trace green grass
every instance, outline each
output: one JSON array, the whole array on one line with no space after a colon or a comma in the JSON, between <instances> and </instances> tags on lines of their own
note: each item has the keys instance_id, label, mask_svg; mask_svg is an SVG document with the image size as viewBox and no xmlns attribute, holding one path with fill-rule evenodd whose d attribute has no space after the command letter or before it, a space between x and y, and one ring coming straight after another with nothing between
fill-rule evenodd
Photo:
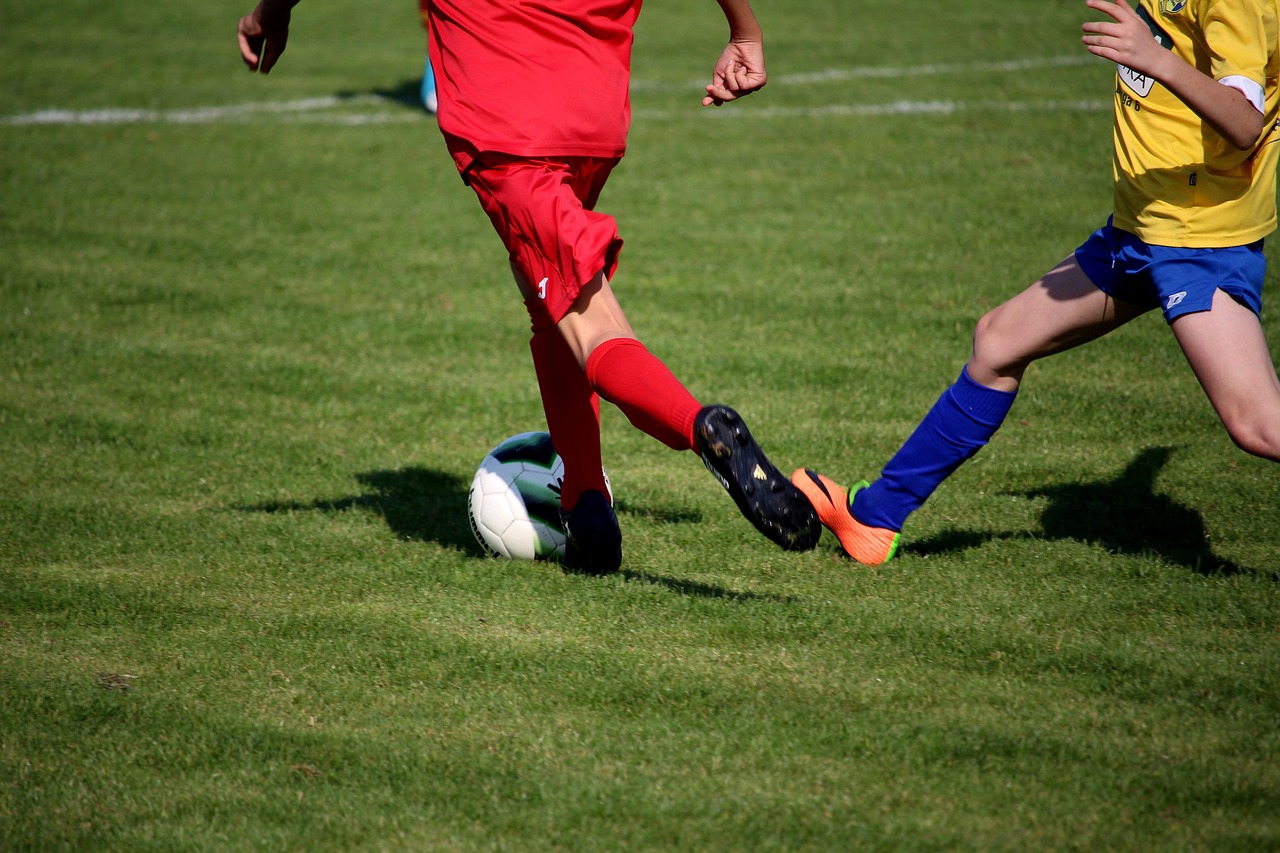
<instances>
[{"instance_id":1,"label":"green grass","mask_svg":"<svg viewBox=\"0 0 1280 853\"><path fill-rule=\"evenodd\" d=\"M0 640L0 849L153 850L1245 850L1280 849L1280 485L1276 466L1235 451L1158 317L1034 367L1006 428L910 521L900 559L877 571L852 567L827 535L814 553L784 554L757 536L694 458L671 453L605 407L604 444L625 537L624 572L602 580L564 574L553 565L484 560L465 523L465 490L483 453L504 436L544 425L527 353L527 322L489 223L450 165L433 121L411 105L424 42L411 4L302 4L285 62L266 79L242 71L232 46L237 3L132 10L122 3L0 3ZM714 4L650 0L638 28L632 147L602 200L628 240L616 286L639 334L701 398L739 407L780 467L812 464L848 480L873 475L962 366L974 320L1069 252L1108 212L1110 70L1080 61L1011 72L992 63L1075 57L1081 7L1020 0L921 10L827 2L758 4L770 47L770 87L712 115L696 106L725 29ZM47 109L149 111L135 120L45 125L14 120ZM337 95L336 106L283 114L271 106ZM897 102L952 104L929 113L867 111ZM1280 329L1270 310L1263 321L1274 352ZM262 103L260 112L192 113Z\"/></svg>"}]
</instances>

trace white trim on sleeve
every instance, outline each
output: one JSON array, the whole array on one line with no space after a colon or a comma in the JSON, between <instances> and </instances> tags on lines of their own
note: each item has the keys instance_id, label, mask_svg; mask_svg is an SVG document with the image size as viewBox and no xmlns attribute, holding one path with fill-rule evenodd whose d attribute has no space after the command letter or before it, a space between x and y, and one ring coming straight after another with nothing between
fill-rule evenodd
<instances>
[{"instance_id":1,"label":"white trim on sleeve","mask_svg":"<svg viewBox=\"0 0 1280 853\"><path fill-rule=\"evenodd\" d=\"M1249 78L1239 75L1230 75L1216 81L1223 85L1240 91L1260 113L1264 113L1264 91L1262 86Z\"/></svg>"}]
</instances>

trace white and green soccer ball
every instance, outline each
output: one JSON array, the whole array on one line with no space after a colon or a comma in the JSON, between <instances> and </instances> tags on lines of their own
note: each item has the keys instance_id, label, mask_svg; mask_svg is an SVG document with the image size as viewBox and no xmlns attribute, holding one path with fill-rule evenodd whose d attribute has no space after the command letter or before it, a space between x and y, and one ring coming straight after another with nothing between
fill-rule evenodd
<instances>
[{"instance_id":1,"label":"white and green soccer ball","mask_svg":"<svg viewBox=\"0 0 1280 853\"><path fill-rule=\"evenodd\" d=\"M487 454L476 473L469 490L468 511L471 527L478 542L494 558L537 560L560 560L564 554L564 533L560 518L560 491L563 480L563 462L553 448L550 435L545 432L524 432L502 441Z\"/></svg>"},{"instance_id":2,"label":"white and green soccer ball","mask_svg":"<svg viewBox=\"0 0 1280 853\"><path fill-rule=\"evenodd\" d=\"M524 432L502 441L486 455L474 477L468 495L468 515L473 534L486 553L495 558L530 560L562 560L565 552L565 536L560 517L560 496L565 468L547 432ZM606 488L612 501L613 492L607 471L602 471Z\"/></svg>"}]
</instances>

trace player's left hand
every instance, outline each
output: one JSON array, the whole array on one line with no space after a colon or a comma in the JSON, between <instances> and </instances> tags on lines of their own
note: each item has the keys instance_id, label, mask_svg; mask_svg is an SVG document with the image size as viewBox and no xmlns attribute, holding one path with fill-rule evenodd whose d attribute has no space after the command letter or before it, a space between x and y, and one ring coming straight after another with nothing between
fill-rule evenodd
<instances>
[{"instance_id":1,"label":"player's left hand","mask_svg":"<svg viewBox=\"0 0 1280 853\"><path fill-rule=\"evenodd\" d=\"M254 10L240 19L237 30L239 48L242 59L248 68L265 74L269 72L284 51L288 35L289 13L287 7L283 13L283 18L269 21L264 20L264 5L260 3Z\"/></svg>"},{"instance_id":2,"label":"player's left hand","mask_svg":"<svg viewBox=\"0 0 1280 853\"><path fill-rule=\"evenodd\" d=\"M756 41L730 41L722 53L714 68L712 82L705 87L707 94L702 100L703 106L719 105L745 96L763 87L767 80L762 42Z\"/></svg>"},{"instance_id":3,"label":"player's left hand","mask_svg":"<svg viewBox=\"0 0 1280 853\"><path fill-rule=\"evenodd\" d=\"M1087 21L1082 26L1083 33L1082 42L1090 53L1109 60L1138 72L1158 77L1157 68L1160 62L1169 55L1154 38L1151 31L1126 0L1086 0L1086 6L1109 16L1115 22L1099 21Z\"/></svg>"}]
</instances>

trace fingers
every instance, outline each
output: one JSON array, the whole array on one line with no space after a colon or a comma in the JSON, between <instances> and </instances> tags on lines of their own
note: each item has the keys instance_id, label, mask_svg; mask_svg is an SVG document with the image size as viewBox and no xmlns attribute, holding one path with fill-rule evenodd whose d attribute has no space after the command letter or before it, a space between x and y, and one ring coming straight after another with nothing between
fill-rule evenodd
<instances>
[{"instance_id":1,"label":"fingers","mask_svg":"<svg viewBox=\"0 0 1280 853\"><path fill-rule=\"evenodd\" d=\"M1091 54L1124 64L1137 55L1141 55L1153 40L1148 27L1125 0L1086 0L1086 6L1110 17L1109 21L1087 21L1082 24L1082 43Z\"/></svg>"},{"instance_id":2,"label":"fingers","mask_svg":"<svg viewBox=\"0 0 1280 853\"><path fill-rule=\"evenodd\" d=\"M1141 20L1135 11L1127 4L1126 0L1117 0L1113 2L1109 0L1086 0L1085 6L1111 17L1116 24L1106 22L1088 21L1083 24L1082 28L1086 31L1101 31L1094 29L1100 27L1113 27L1117 24L1130 24L1134 22L1141 24ZM1144 31L1147 28L1143 24Z\"/></svg>"},{"instance_id":3,"label":"fingers","mask_svg":"<svg viewBox=\"0 0 1280 853\"><path fill-rule=\"evenodd\" d=\"M704 87L708 95L702 99L703 106L720 105L725 102L742 98L761 88L763 84L757 85L751 84L747 85L719 84L712 83Z\"/></svg>"},{"instance_id":4,"label":"fingers","mask_svg":"<svg viewBox=\"0 0 1280 853\"><path fill-rule=\"evenodd\" d=\"M1123 20L1127 17L1137 19L1137 14L1125 0L1085 0L1085 5L1090 8L1103 13L1118 21Z\"/></svg>"},{"instance_id":5,"label":"fingers","mask_svg":"<svg viewBox=\"0 0 1280 853\"><path fill-rule=\"evenodd\" d=\"M703 106L720 105L725 102L743 97L763 87L768 79L764 70L763 47L757 42L731 42L724 49L714 67L711 83L705 87L706 95L702 100Z\"/></svg>"},{"instance_id":6,"label":"fingers","mask_svg":"<svg viewBox=\"0 0 1280 853\"><path fill-rule=\"evenodd\" d=\"M269 35L255 12L241 18L238 27L238 43L243 63L252 71L257 71L263 74L269 73L285 50L288 34L287 26L274 28Z\"/></svg>"},{"instance_id":7,"label":"fingers","mask_svg":"<svg viewBox=\"0 0 1280 853\"><path fill-rule=\"evenodd\" d=\"M721 80L723 88L730 92L744 94L759 88L758 77L751 68L741 63L732 63L724 70Z\"/></svg>"},{"instance_id":8,"label":"fingers","mask_svg":"<svg viewBox=\"0 0 1280 853\"><path fill-rule=\"evenodd\" d=\"M250 70L258 70L261 48L263 43L262 28L251 14L240 18L237 29L238 43L242 60Z\"/></svg>"},{"instance_id":9,"label":"fingers","mask_svg":"<svg viewBox=\"0 0 1280 853\"><path fill-rule=\"evenodd\" d=\"M703 100L703 106L720 105L724 102L742 98L765 86L765 76L744 66L717 71L712 82L705 87L707 95Z\"/></svg>"},{"instance_id":10,"label":"fingers","mask_svg":"<svg viewBox=\"0 0 1280 853\"><path fill-rule=\"evenodd\" d=\"M268 39L264 36L261 41L258 54L257 69L261 74L268 74L276 63L283 49L283 38Z\"/></svg>"}]
</instances>

